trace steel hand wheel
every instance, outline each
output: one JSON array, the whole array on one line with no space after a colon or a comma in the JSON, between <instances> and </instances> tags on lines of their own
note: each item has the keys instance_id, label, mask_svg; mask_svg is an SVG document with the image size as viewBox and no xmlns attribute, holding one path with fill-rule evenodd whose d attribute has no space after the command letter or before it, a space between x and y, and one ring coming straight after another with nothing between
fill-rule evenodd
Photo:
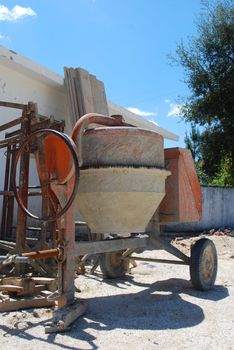
<instances>
[{"instance_id":1,"label":"steel hand wheel","mask_svg":"<svg viewBox=\"0 0 234 350\"><path fill-rule=\"evenodd\" d=\"M72 204L76 196L78 190L79 176L79 164L76 146L72 139L67 135L61 132L51 129L40 129L31 133L25 142L20 147L16 155L13 171L12 181L12 185L15 196L19 206L25 214L34 219L47 222L56 220L66 213ZM36 160L39 179L42 184L45 176L45 173L49 180L47 184L48 196L53 204L58 200L55 192L52 188L53 185L65 185L70 181L72 184L72 190L64 206L58 210L55 210L55 216L40 217L34 214L29 211L20 195L20 192L16 184L16 179L17 167L19 160L22 155L29 147L30 150L30 142L34 147L34 151L35 151L37 143L41 143L37 150L38 154Z\"/></svg>"}]
</instances>

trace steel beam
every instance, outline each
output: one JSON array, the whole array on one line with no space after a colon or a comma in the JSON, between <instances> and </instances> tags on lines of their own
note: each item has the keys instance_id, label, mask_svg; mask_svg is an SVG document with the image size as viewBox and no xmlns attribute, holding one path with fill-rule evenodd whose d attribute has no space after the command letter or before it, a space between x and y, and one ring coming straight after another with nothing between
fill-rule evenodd
<instances>
[{"instance_id":1,"label":"steel beam","mask_svg":"<svg viewBox=\"0 0 234 350\"><path fill-rule=\"evenodd\" d=\"M160 249L166 250L166 251L180 259L185 262L189 265L190 263L190 257L189 257L183 253L178 249L170 243L160 237L155 235L156 236L150 236L150 242L156 247Z\"/></svg>"},{"instance_id":2,"label":"steel beam","mask_svg":"<svg viewBox=\"0 0 234 350\"><path fill-rule=\"evenodd\" d=\"M125 238L119 239L114 239L98 241L79 242L75 242L74 252L75 256L78 256L88 254L97 254L116 251L121 250L137 248L144 247L148 245L149 241L149 237L146 235L142 236L144 237Z\"/></svg>"}]
</instances>

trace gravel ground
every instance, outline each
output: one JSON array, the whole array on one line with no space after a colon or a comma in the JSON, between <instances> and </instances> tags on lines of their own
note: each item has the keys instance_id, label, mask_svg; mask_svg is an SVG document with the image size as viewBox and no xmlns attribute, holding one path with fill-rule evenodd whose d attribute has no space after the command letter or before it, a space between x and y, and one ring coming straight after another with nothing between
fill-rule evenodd
<instances>
[{"instance_id":1,"label":"gravel ground","mask_svg":"<svg viewBox=\"0 0 234 350\"><path fill-rule=\"evenodd\" d=\"M44 325L51 317L51 309L41 309L1 314L0 323L0 348L5 350L17 348L19 350L36 349L40 350L47 349L119 349L138 350L165 349L216 349L229 350L234 349L234 237L211 237L216 245L219 257L219 269L215 288L208 292L200 292L192 289L187 266L159 264L144 262L139 262L137 267L133 269L131 274L117 280L104 280L99 270L94 276L81 276L76 279L76 287L82 291L77 296L89 301L89 308L85 316L77 320L69 332L58 334L44 334ZM171 258L166 252L160 251L144 251L144 257ZM178 240L174 243L182 250L187 253L193 238Z\"/></svg>"}]
</instances>

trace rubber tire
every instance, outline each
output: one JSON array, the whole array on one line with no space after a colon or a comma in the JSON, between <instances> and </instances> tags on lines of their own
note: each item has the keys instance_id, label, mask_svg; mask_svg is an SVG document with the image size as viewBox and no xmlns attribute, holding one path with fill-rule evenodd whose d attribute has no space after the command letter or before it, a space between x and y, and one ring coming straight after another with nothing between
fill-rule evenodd
<instances>
[{"instance_id":1,"label":"rubber tire","mask_svg":"<svg viewBox=\"0 0 234 350\"><path fill-rule=\"evenodd\" d=\"M198 290L205 291L210 290L214 285L216 279L218 264L217 252L214 243L208 239L204 238L197 241L191 248L191 254L190 271L191 281L194 288Z\"/></svg>"},{"instance_id":2,"label":"rubber tire","mask_svg":"<svg viewBox=\"0 0 234 350\"><path fill-rule=\"evenodd\" d=\"M113 252L100 254L99 261L100 267L103 274L106 278L114 279L115 278L123 277L126 273L128 270L128 264L129 264L127 260L121 260L121 256L123 252L124 251L116 251L118 252Z\"/></svg>"}]
</instances>

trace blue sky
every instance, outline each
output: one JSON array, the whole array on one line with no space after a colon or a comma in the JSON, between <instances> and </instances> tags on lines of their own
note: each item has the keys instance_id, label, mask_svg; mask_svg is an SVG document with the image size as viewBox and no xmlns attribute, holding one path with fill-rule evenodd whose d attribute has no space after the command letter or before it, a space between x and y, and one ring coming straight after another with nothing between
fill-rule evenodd
<instances>
[{"instance_id":1,"label":"blue sky","mask_svg":"<svg viewBox=\"0 0 234 350\"><path fill-rule=\"evenodd\" d=\"M189 92L184 82L184 71L179 67L171 66L167 56L174 53L177 45L182 39L186 42L188 37L196 34L196 20L200 14L201 6L201 0L51 0L28 0L6 1L0 0L0 44L9 48L45 66L58 73L63 75L63 67L82 67L94 74L105 83L107 97L113 102L127 108L131 108L157 124L180 136L180 143L167 142L165 146L183 146L183 141L185 130L189 130L189 125L182 122L178 116L180 99L187 96Z\"/></svg>"}]
</instances>

